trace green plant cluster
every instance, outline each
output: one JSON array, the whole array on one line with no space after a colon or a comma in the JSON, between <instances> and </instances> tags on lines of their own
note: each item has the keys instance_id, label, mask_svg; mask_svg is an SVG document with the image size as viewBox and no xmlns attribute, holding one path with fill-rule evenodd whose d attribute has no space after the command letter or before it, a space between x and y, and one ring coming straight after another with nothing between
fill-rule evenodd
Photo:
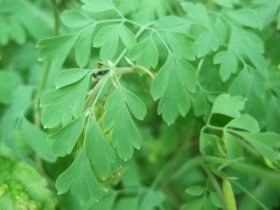
<instances>
[{"instance_id":1,"label":"green plant cluster","mask_svg":"<svg viewBox=\"0 0 280 210\"><path fill-rule=\"evenodd\" d=\"M223 209L228 210L272 210L280 207L280 81L280 0L274 0L107 0L36 0L0 0L0 144L10 149L19 158L13 161L1 160L0 168L10 167L5 173L0 170L0 200L8 189L11 195L6 204L0 201L0 209L17 209L14 193L20 180L13 175L24 173L26 166L30 172L32 166L47 179L50 189L57 194L56 203L51 198L49 207L43 207L40 198L38 204L32 193L26 191L29 185L46 188L46 181L21 180L19 184L28 209L91 210L154 210L158 209L207 210ZM47 198L52 197L48 189ZM43 196L43 191L35 195ZM10 177L8 183L4 177Z\"/></svg>"}]
</instances>

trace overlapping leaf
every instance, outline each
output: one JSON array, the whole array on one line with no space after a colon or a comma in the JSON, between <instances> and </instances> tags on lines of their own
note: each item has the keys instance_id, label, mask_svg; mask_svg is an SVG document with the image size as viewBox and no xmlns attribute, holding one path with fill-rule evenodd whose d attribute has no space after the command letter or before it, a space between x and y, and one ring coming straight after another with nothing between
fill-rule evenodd
<instances>
[{"instance_id":1,"label":"overlapping leaf","mask_svg":"<svg viewBox=\"0 0 280 210\"><path fill-rule=\"evenodd\" d=\"M52 90L43 95L41 99L42 114L41 119L43 124L45 128L53 128L57 126L61 123L64 124L70 121L73 117L77 117L81 114L83 107L88 88L89 80L89 76L86 76L80 80L72 84L58 89ZM62 86L65 85L65 80L58 76L58 86ZM71 72L75 74L76 76L75 71ZM81 75L84 76L84 74ZM70 82L72 81L67 81Z\"/></svg>"},{"instance_id":2,"label":"overlapping leaf","mask_svg":"<svg viewBox=\"0 0 280 210\"><path fill-rule=\"evenodd\" d=\"M160 99L160 102L158 108L158 113L162 115L163 119L169 124L173 123L179 114L185 116L188 112L190 108L189 92L194 92L196 84L195 79L195 73L193 68L191 64L173 55L169 55L168 59L159 72L153 82L151 90L152 95L155 100Z\"/></svg>"},{"instance_id":3,"label":"overlapping leaf","mask_svg":"<svg viewBox=\"0 0 280 210\"><path fill-rule=\"evenodd\" d=\"M103 135L95 119L91 119L93 120L88 123L90 124L87 130L88 130L85 141L86 149L87 156L91 163L94 172L96 176L105 179L110 175L111 169L111 165L115 160L115 154L113 149L109 144Z\"/></svg>"},{"instance_id":4,"label":"overlapping leaf","mask_svg":"<svg viewBox=\"0 0 280 210\"><path fill-rule=\"evenodd\" d=\"M103 122L104 127L107 131L112 129L112 142L114 147L116 147L118 154L122 159L127 160L132 156L133 152L133 148L140 149L141 143L141 136L130 114L129 110L137 119L142 120L146 114L146 107L144 103L140 98L130 91L122 86L118 86L109 97L106 102L105 107L105 112Z\"/></svg>"},{"instance_id":5,"label":"overlapping leaf","mask_svg":"<svg viewBox=\"0 0 280 210\"><path fill-rule=\"evenodd\" d=\"M55 185L57 189L59 194L64 194L71 189L72 194L76 196L81 204L84 205L91 200L98 200L102 197L104 193L102 185L98 183L92 171L91 167L90 162L86 156L84 149L82 149L78 154L74 161L58 178Z\"/></svg>"},{"instance_id":6,"label":"overlapping leaf","mask_svg":"<svg viewBox=\"0 0 280 210\"><path fill-rule=\"evenodd\" d=\"M94 38L94 46L97 47L101 47L100 54L101 59L105 60L109 60L113 58L117 51L118 49L120 39L125 46L125 47L130 48L136 43L136 40L133 33L123 24L115 24L113 25L109 25L102 28L98 31Z\"/></svg>"}]
</instances>

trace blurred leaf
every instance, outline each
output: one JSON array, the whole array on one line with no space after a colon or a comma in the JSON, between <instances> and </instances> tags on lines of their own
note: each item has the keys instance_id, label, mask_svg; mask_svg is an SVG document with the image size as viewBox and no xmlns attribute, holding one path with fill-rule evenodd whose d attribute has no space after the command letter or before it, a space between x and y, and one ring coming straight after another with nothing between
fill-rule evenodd
<instances>
[{"instance_id":1,"label":"blurred leaf","mask_svg":"<svg viewBox=\"0 0 280 210\"><path fill-rule=\"evenodd\" d=\"M202 195L205 191L205 188L201 186L194 186L187 188L185 191L186 193L192 196L198 196Z\"/></svg>"}]
</instances>

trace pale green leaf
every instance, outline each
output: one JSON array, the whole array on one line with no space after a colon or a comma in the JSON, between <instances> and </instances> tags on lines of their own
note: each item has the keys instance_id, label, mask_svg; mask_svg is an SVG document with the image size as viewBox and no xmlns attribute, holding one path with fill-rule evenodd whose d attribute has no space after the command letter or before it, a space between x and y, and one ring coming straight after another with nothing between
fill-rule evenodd
<instances>
[{"instance_id":1,"label":"pale green leaf","mask_svg":"<svg viewBox=\"0 0 280 210\"><path fill-rule=\"evenodd\" d=\"M244 132L238 131L240 132L234 132L236 133L249 143L263 156L267 158L272 161L275 161L280 159L279 149L280 147L280 135L276 133L269 132L263 133L258 133L256 134Z\"/></svg>"},{"instance_id":2,"label":"pale green leaf","mask_svg":"<svg viewBox=\"0 0 280 210\"><path fill-rule=\"evenodd\" d=\"M17 75L17 74L12 71L0 71L0 103L7 104L11 102L15 86L19 83L19 79Z\"/></svg>"},{"instance_id":3,"label":"pale green leaf","mask_svg":"<svg viewBox=\"0 0 280 210\"><path fill-rule=\"evenodd\" d=\"M113 0L83 0L81 1L85 4L81 7L85 10L90 12L94 12L96 13L114 9L114 5L112 1Z\"/></svg>"},{"instance_id":4,"label":"pale green leaf","mask_svg":"<svg viewBox=\"0 0 280 210\"><path fill-rule=\"evenodd\" d=\"M210 20L206 9L204 5L199 3L195 4L190 2L185 2L183 3L182 4L182 8L187 12L188 16L192 19L195 24L199 24L207 28L210 28L211 26Z\"/></svg>"},{"instance_id":5,"label":"pale green leaf","mask_svg":"<svg viewBox=\"0 0 280 210\"><path fill-rule=\"evenodd\" d=\"M148 38L140 42L131 48L128 53L128 57L133 61L136 61L136 64L139 65L143 66L147 68L151 68L150 67L154 68L156 67L158 63L158 59L159 55L158 54L158 50L156 45L152 38Z\"/></svg>"},{"instance_id":6,"label":"pale green leaf","mask_svg":"<svg viewBox=\"0 0 280 210\"><path fill-rule=\"evenodd\" d=\"M240 0L211 0L214 2L218 5L225 8L229 8L229 9L233 8L233 5L240 2L238 1Z\"/></svg>"},{"instance_id":7,"label":"pale green leaf","mask_svg":"<svg viewBox=\"0 0 280 210\"><path fill-rule=\"evenodd\" d=\"M156 76L152 84L151 91L153 98L156 100L160 98L160 102L158 106L158 113L161 114L165 122L169 124L173 123L179 114L183 116L187 114L190 109L189 91L193 92L195 88L195 73L193 68L190 64L183 60L179 58L169 55L168 59L159 72Z\"/></svg>"},{"instance_id":8,"label":"pale green leaf","mask_svg":"<svg viewBox=\"0 0 280 210\"><path fill-rule=\"evenodd\" d=\"M103 119L103 125L106 130L112 130L112 142L114 147L116 147L118 154L122 159L127 160L132 156L133 152L133 148L140 149L142 139L138 129L132 119L129 112L128 107L135 105L135 100L140 101L129 93L129 104L127 101L127 92L119 85L111 94L107 100L105 104L105 113ZM140 112L135 115L142 118L144 112L140 110ZM132 113L137 111L133 108ZM142 105L140 105L140 108L143 109Z\"/></svg>"},{"instance_id":9,"label":"pale green leaf","mask_svg":"<svg viewBox=\"0 0 280 210\"><path fill-rule=\"evenodd\" d=\"M79 201L82 205L86 204L90 200L99 200L103 196L103 192L102 187L97 181L94 175L93 175L89 160L86 158L85 151L82 149L78 154L73 162L58 178L55 185L58 191L58 194L63 194L67 192L71 187L71 193L77 197Z\"/></svg>"},{"instance_id":10,"label":"pale green leaf","mask_svg":"<svg viewBox=\"0 0 280 210\"><path fill-rule=\"evenodd\" d=\"M205 191L205 188L201 186L194 186L187 188L185 191L186 193L192 196L198 196L202 195Z\"/></svg>"},{"instance_id":11,"label":"pale green leaf","mask_svg":"<svg viewBox=\"0 0 280 210\"><path fill-rule=\"evenodd\" d=\"M243 9L233 10L229 10L226 12L227 16L231 18L232 20L241 25L244 26L255 28L258 28L259 26L258 17L256 11L252 9L246 8L241 8Z\"/></svg>"},{"instance_id":12,"label":"pale green leaf","mask_svg":"<svg viewBox=\"0 0 280 210\"><path fill-rule=\"evenodd\" d=\"M70 51L73 47L77 39L77 36L73 35L62 35L60 36L59 36L43 39L39 41L37 45L40 51L39 56L41 60L56 63L54 64L59 65L63 64Z\"/></svg>"},{"instance_id":13,"label":"pale green leaf","mask_svg":"<svg viewBox=\"0 0 280 210\"><path fill-rule=\"evenodd\" d=\"M125 46L129 49L136 44L136 40L134 35L123 23L121 26L120 24L120 29L119 33L120 33L119 35L121 40Z\"/></svg>"},{"instance_id":14,"label":"pale green leaf","mask_svg":"<svg viewBox=\"0 0 280 210\"><path fill-rule=\"evenodd\" d=\"M232 133L225 132L223 137L226 145L226 149L228 158L233 158L231 159L239 158L244 156L244 151L242 146L238 140L239 140L239 137L235 135L230 134Z\"/></svg>"},{"instance_id":15,"label":"pale green leaf","mask_svg":"<svg viewBox=\"0 0 280 210\"><path fill-rule=\"evenodd\" d=\"M160 206L165 199L165 197L163 193L159 191L155 191L149 190L144 196L144 197L141 201L139 208L139 210L151 210L156 208Z\"/></svg>"},{"instance_id":16,"label":"pale green leaf","mask_svg":"<svg viewBox=\"0 0 280 210\"><path fill-rule=\"evenodd\" d=\"M92 45L93 32L95 28L95 26L91 26L93 27L88 27L88 28L82 31L76 43L75 48L75 60L79 67L85 67L88 63L90 58Z\"/></svg>"},{"instance_id":17,"label":"pale green leaf","mask_svg":"<svg viewBox=\"0 0 280 210\"><path fill-rule=\"evenodd\" d=\"M117 51L119 43L119 37L120 29L119 24L115 24L117 25L109 25L102 28L97 32L94 38L93 43L94 47L100 47L100 55L101 59L105 60L109 60L113 58Z\"/></svg>"},{"instance_id":18,"label":"pale green leaf","mask_svg":"<svg viewBox=\"0 0 280 210\"><path fill-rule=\"evenodd\" d=\"M48 136L48 140L50 144L52 153L57 157L62 157L71 153L82 132L84 125L85 120L85 116L83 114L82 116L76 119L75 119L55 133Z\"/></svg>"},{"instance_id":19,"label":"pale green leaf","mask_svg":"<svg viewBox=\"0 0 280 210\"><path fill-rule=\"evenodd\" d=\"M222 114L233 118L238 117L242 114L239 113L244 109L245 103L245 99L239 96L231 96L228 94L220 94L216 99L213 105L211 113L214 114Z\"/></svg>"},{"instance_id":20,"label":"pale green leaf","mask_svg":"<svg viewBox=\"0 0 280 210\"><path fill-rule=\"evenodd\" d=\"M78 82L88 75L90 72L90 70L86 69L68 69L60 72L59 73L56 78L55 82L56 86L56 89L58 89L75 83Z\"/></svg>"},{"instance_id":21,"label":"pale green leaf","mask_svg":"<svg viewBox=\"0 0 280 210\"><path fill-rule=\"evenodd\" d=\"M256 133L260 131L260 128L258 123L256 119L247 114L245 114L230 121L227 125L228 128L239 129L245 130L249 132Z\"/></svg>"},{"instance_id":22,"label":"pale green leaf","mask_svg":"<svg viewBox=\"0 0 280 210\"><path fill-rule=\"evenodd\" d=\"M129 109L138 120L143 120L146 115L147 111L147 109L145 103L136 95L132 92L125 88L123 88L123 93L127 104L129 108Z\"/></svg>"},{"instance_id":23,"label":"pale green leaf","mask_svg":"<svg viewBox=\"0 0 280 210\"><path fill-rule=\"evenodd\" d=\"M94 174L98 177L102 179L104 179L108 178L111 172L111 165L115 160L115 154L113 149L109 144L102 133L95 119L93 119L89 122L89 126L87 129L86 139L85 141L87 157L88 157L91 163L93 170Z\"/></svg>"},{"instance_id":24,"label":"pale green leaf","mask_svg":"<svg viewBox=\"0 0 280 210\"><path fill-rule=\"evenodd\" d=\"M93 24L94 22L95 21L81 12L82 11L76 10L67 10L61 14L61 19L63 23L63 24L69 27L84 27L90 24Z\"/></svg>"},{"instance_id":25,"label":"pale green leaf","mask_svg":"<svg viewBox=\"0 0 280 210\"><path fill-rule=\"evenodd\" d=\"M169 34L168 32L168 42L172 50L173 51L177 54L176 55L180 56L188 60L193 60L195 59L196 51L194 44L194 40L193 40L189 37L186 35L182 33L174 33L170 32Z\"/></svg>"},{"instance_id":26,"label":"pale green leaf","mask_svg":"<svg viewBox=\"0 0 280 210\"><path fill-rule=\"evenodd\" d=\"M217 37L211 32L210 31L206 31L197 36L195 43L196 43L197 52L197 56L200 57L202 57L206 55L212 51L216 51L218 49L219 45L219 41Z\"/></svg>"},{"instance_id":27,"label":"pale green leaf","mask_svg":"<svg viewBox=\"0 0 280 210\"><path fill-rule=\"evenodd\" d=\"M228 80L232 74L236 73L238 65L238 61L236 57L233 52L228 50L229 51L219 51L214 57L214 64L220 64L220 68L219 71L221 79L224 81Z\"/></svg>"},{"instance_id":28,"label":"pale green leaf","mask_svg":"<svg viewBox=\"0 0 280 210\"><path fill-rule=\"evenodd\" d=\"M81 112L82 112L87 92L88 88L89 80L89 76L87 76L75 83L59 89L49 91L42 96L40 105L42 108L42 113L41 120L45 128L53 128L57 126L62 123L66 123L70 121L72 117L76 117L80 116Z\"/></svg>"},{"instance_id":29,"label":"pale green leaf","mask_svg":"<svg viewBox=\"0 0 280 210\"><path fill-rule=\"evenodd\" d=\"M35 151L37 155L41 157L45 160L50 162L54 162L55 161L55 157L51 154L50 146L47 140L47 134L44 132L42 130L31 123L24 117L23 117L21 121L20 127L20 131L22 132L25 142Z\"/></svg>"}]
</instances>

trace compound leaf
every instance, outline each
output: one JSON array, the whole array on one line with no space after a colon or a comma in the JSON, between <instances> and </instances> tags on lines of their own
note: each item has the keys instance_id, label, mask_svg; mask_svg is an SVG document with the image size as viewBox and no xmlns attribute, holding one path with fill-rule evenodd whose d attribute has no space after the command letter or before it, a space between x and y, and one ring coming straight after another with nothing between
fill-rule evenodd
<instances>
[{"instance_id":1,"label":"compound leaf","mask_svg":"<svg viewBox=\"0 0 280 210\"><path fill-rule=\"evenodd\" d=\"M188 94L189 91L193 92L195 88L195 73L193 67L187 62L172 55L169 55L167 60L156 76L152 84L151 91L153 98L156 100L160 98L160 102L158 108L158 113L162 115L163 119L169 124L173 123L178 115L185 116L188 112L190 108L190 102Z\"/></svg>"}]
</instances>

